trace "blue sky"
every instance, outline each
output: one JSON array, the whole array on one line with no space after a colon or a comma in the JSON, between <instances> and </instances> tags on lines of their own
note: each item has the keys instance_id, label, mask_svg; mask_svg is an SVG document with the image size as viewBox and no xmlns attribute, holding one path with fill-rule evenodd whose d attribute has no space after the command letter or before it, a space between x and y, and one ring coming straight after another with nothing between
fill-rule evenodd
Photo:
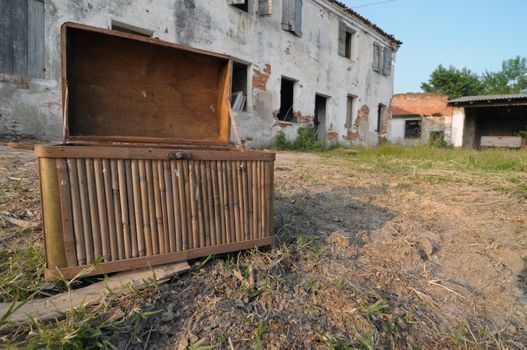
<instances>
[{"instance_id":1,"label":"blue sky","mask_svg":"<svg viewBox=\"0 0 527 350\"><path fill-rule=\"evenodd\" d=\"M459 68L466 67L477 73L482 73L486 70L492 71L499 70L503 60L517 56L527 57L527 0L393 0L380 4L363 7L358 6L379 2L384 0L341 0L347 5L403 42L396 58L395 89L396 93L421 91L420 84L428 79L431 73L439 64L452 65Z\"/></svg>"}]
</instances>

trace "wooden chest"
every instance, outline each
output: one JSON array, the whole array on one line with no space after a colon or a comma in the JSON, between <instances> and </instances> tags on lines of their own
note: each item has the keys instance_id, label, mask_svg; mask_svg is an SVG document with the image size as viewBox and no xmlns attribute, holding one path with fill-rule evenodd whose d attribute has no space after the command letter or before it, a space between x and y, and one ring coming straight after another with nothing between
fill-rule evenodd
<instances>
[{"instance_id":1,"label":"wooden chest","mask_svg":"<svg viewBox=\"0 0 527 350\"><path fill-rule=\"evenodd\" d=\"M273 181L274 153L246 150L229 147L230 133L229 107L232 60L228 57L139 36L70 23L65 23L62 30L62 61L64 113L64 142L60 145L39 145L34 150L39 160L47 267L46 274L49 278L58 271L70 279L91 265L95 266L88 274L106 273L184 260L271 244L273 240Z\"/></svg>"}]
</instances>

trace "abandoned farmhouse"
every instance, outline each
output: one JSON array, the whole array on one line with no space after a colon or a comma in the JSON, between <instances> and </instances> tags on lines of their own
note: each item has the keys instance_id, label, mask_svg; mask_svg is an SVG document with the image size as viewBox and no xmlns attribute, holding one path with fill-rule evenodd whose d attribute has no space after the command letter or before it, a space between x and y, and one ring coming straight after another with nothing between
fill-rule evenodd
<instances>
[{"instance_id":1,"label":"abandoned farmhouse","mask_svg":"<svg viewBox=\"0 0 527 350\"><path fill-rule=\"evenodd\" d=\"M64 22L73 22L145 36L231 56L234 61L232 77L232 105L242 140L249 146L268 145L280 130L289 138L294 138L300 125L313 124L317 129L317 137L325 143L340 141L374 145L387 134L387 122L394 81L393 61L401 42L339 2L332 0L163 0L159 1L139 0L89 0L72 2L60 0L0 0L0 113L0 137L22 138L30 137L46 140L58 140L62 138L61 60L60 28Z\"/></svg>"},{"instance_id":2,"label":"abandoned farmhouse","mask_svg":"<svg viewBox=\"0 0 527 350\"><path fill-rule=\"evenodd\" d=\"M390 114L387 124L387 140L392 143L396 143L410 146L420 143L439 142L458 147L478 148L483 147L499 147L518 148L522 146L522 138L520 134L527 130L527 94L494 95L488 96L467 96L450 100L445 94L429 93L408 93L394 95L390 107Z\"/></svg>"}]
</instances>

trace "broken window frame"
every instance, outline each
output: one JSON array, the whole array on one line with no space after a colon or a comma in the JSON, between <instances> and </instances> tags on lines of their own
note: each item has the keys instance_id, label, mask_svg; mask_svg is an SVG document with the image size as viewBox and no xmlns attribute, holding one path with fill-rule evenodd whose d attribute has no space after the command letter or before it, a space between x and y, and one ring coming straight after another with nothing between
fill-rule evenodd
<instances>
[{"instance_id":1,"label":"broken window frame","mask_svg":"<svg viewBox=\"0 0 527 350\"><path fill-rule=\"evenodd\" d=\"M348 96L347 94L346 105L346 111L345 128L350 130L353 126L353 122L354 108L356 104L356 102L357 96L349 94Z\"/></svg>"},{"instance_id":2,"label":"broken window frame","mask_svg":"<svg viewBox=\"0 0 527 350\"><path fill-rule=\"evenodd\" d=\"M421 120L419 119L412 119L408 120L405 120L404 137L406 139L417 139L421 138ZM410 127L409 128L409 124L415 124Z\"/></svg>"},{"instance_id":3,"label":"broken window frame","mask_svg":"<svg viewBox=\"0 0 527 350\"><path fill-rule=\"evenodd\" d=\"M1 15L4 19L0 26L0 32L3 37L0 41L0 74L38 78L45 78L45 42L44 33L45 9L43 0L0 0L0 7L3 10Z\"/></svg>"},{"instance_id":4,"label":"broken window frame","mask_svg":"<svg viewBox=\"0 0 527 350\"><path fill-rule=\"evenodd\" d=\"M301 38L302 34L301 27L302 29L302 16L303 0L282 0L282 29L293 33Z\"/></svg>"},{"instance_id":5,"label":"broken window frame","mask_svg":"<svg viewBox=\"0 0 527 350\"><path fill-rule=\"evenodd\" d=\"M233 65L231 79L231 104L233 111L238 112L245 112L249 110L249 91L251 91L249 84L250 84L251 65L247 63L239 61L233 61ZM237 87L236 78L236 66L241 67L239 66L244 66L244 72L241 72L241 74L246 73L244 78L239 77L242 79L243 88L241 90L243 96L239 102L238 100L239 106L236 102L237 94L240 90L236 91Z\"/></svg>"},{"instance_id":6,"label":"broken window frame","mask_svg":"<svg viewBox=\"0 0 527 350\"><path fill-rule=\"evenodd\" d=\"M381 103L378 104L377 115L377 121L376 132L380 135L382 132L382 127L381 129L382 124L383 116L387 108L385 104Z\"/></svg>"},{"instance_id":7,"label":"broken window frame","mask_svg":"<svg viewBox=\"0 0 527 350\"><path fill-rule=\"evenodd\" d=\"M339 21L338 45L338 52L339 56L347 58L353 60L354 58L354 44L356 32L344 23Z\"/></svg>"},{"instance_id":8,"label":"broken window frame","mask_svg":"<svg viewBox=\"0 0 527 350\"><path fill-rule=\"evenodd\" d=\"M280 107L276 118L282 122L294 124L296 120L294 112L295 103L296 89L298 81L293 79L282 75L280 83ZM283 109L284 100L282 91L283 89L283 85L284 81L291 83L291 106L285 112L285 116Z\"/></svg>"},{"instance_id":9,"label":"broken window frame","mask_svg":"<svg viewBox=\"0 0 527 350\"><path fill-rule=\"evenodd\" d=\"M252 5L254 0L227 0L227 3L233 7L241 11L249 14L253 12L253 7Z\"/></svg>"}]
</instances>

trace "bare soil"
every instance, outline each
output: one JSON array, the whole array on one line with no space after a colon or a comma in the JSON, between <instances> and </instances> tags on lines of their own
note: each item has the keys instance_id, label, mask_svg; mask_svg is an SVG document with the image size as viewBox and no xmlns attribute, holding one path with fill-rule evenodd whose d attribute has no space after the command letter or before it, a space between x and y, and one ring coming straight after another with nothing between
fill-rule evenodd
<instances>
[{"instance_id":1,"label":"bare soil","mask_svg":"<svg viewBox=\"0 0 527 350\"><path fill-rule=\"evenodd\" d=\"M116 333L115 343L119 348L198 349L230 349L263 348L296 349L325 348L335 349L418 348L527 348L527 202L487 187L467 176L436 171L402 174L375 170L367 165L340 158L286 152L278 154L275 166L275 227L279 240L273 247L195 261L191 271L144 296L140 306L145 312L152 311L154 315L139 321L130 319L131 310L127 300L110 300L107 312L113 319L123 319L131 325ZM30 152L12 151L0 146L0 185L4 193L0 198L0 213L26 220L39 220L37 170ZM21 231L11 223L0 219L0 249L18 249L22 245L42 245L40 228ZM13 189L16 182L21 186L16 198Z\"/></svg>"}]
</instances>

